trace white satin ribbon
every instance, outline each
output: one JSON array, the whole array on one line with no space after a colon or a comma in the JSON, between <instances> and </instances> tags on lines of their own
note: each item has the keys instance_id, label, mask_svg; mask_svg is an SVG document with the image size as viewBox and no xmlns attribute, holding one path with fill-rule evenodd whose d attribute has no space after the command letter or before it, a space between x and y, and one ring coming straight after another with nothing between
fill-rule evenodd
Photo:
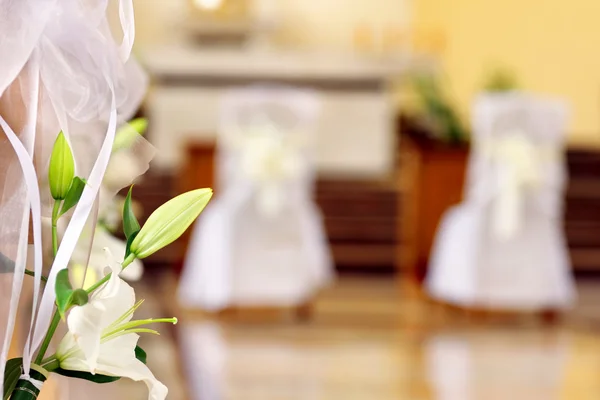
<instances>
[{"instance_id":1,"label":"white satin ribbon","mask_svg":"<svg viewBox=\"0 0 600 400\"><path fill-rule=\"evenodd\" d=\"M123 33L123 38L122 43L119 49L119 53L122 61L125 62L129 59L135 38L134 8L132 0L120 0L119 5L119 16Z\"/></svg>"},{"instance_id":2,"label":"white satin ribbon","mask_svg":"<svg viewBox=\"0 0 600 400\"><path fill-rule=\"evenodd\" d=\"M22 374L19 379L25 380L32 384L38 391L41 391L43 387L44 382L31 378L32 377L28 374Z\"/></svg>"},{"instance_id":3,"label":"white satin ribbon","mask_svg":"<svg viewBox=\"0 0 600 400\"><path fill-rule=\"evenodd\" d=\"M40 194L37 177L32 159L26 149L17 136L4 119L0 115L0 125L4 131L15 151L21 166L27 188L30 207L32 216L33 226L34 260L34 273L35 277L34 281L33 304L32 325L38 302L39 290L41 280L42 268L42 247L41 224L41 207ZM30 359L25 351L23 359L28 373L28 366L30 363ZM29 346L29 339L26 345L26 350Z\"/></svg>"},{"instance_id":4,"label":"white satin ribbon","mask_svg":"<svg viewBox=\"0 0 600 400\"><path fill-rule=\"evenodd\" d=\"M29 232L30 211L39 218L33 218L34 246L34 287L32 311L32 315L35 315L38 300L42 271L41 212L41 203L33 161L37 123L40 80L38 62L38 52L34 50L30 60L25 69L28 74L29 100L32 102L28 110L26 124L24 128L24 134L28 147L23 146L5 120L0 115L0 123L11 144L18 147L15 150L25 178L29 201L25 205L23 213L13 279L5 337L0 356L0 376L3 376L9 348L12 341L20 296L27 262L27 252ZM34 210L40 210L37 215ZM32 319L30 327L34 326Z\"/></svg>"},{"instance_id":5,"label":"white satin ribbon","mask_svg":"<svg viewBox=\"0 0 600 400\"><path fill-rule=\"evenodd\" d=\"M519 132L515 132L482 144L484 156L496 164L495 186L492 193L493 205L491 220L493 234L498 238L504 240L511 238L519 231L524 215L524 202L527 192L535 189L542 184L542 170L547 163L557 159L559 153L553 148L536 145L528 139L526 134Z\"/></svg>"}]
</instances>

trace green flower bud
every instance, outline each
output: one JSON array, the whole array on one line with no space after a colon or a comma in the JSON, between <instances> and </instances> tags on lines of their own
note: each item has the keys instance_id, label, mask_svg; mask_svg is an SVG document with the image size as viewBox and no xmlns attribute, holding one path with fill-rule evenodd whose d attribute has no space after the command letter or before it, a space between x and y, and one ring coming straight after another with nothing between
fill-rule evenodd
<instances>
[{"instance_id":1,"label":"green flower bud","mask_svg":"<svg viewBox=\"0 0 600 400\"><path fill-rule=\"evenodd\" d=\"M123 126L117 131L113 145L112 151L114 152L123 149L128 148L137 140L139 136L143 135L146 130L148 125L148 121L143 118L138 118L131 121Z\"/></svg>"},{"instance_id":2,"label":"green flower bud","mask_svg":"<svg viewBox=\"0 0 600 400\"><path fill-rule=\"evenodd\" d=\"M180 195L172 199L153 212L130 245L130 252L140 259L144 258L152 254L171 243L181 236L185 231L194 221L206 206L212 195L212 189L198 189Z\"/></svg>"},{"instance_id":3,"label":"green flower bud","mask_svg":"<svg viewBox=\"0 0 600 400\"><path fill-rule=\"evenodd\" d=\"M49 183L52 196L55 200L63 200L66 196L68 192L75 174L75 165L73 155L70 147L62 131L61 130L54 144L50 160L49 171Z\"/></svg>"}]
</instances>

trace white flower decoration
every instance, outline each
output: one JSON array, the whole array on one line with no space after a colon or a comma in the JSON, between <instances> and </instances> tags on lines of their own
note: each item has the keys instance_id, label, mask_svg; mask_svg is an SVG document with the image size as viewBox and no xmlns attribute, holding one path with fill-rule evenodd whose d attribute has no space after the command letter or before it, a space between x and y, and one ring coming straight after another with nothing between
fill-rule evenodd
<instances>
[{"instance_id":1,"label":"white flower decoration","mask_svg":"<svg viewBox=\"0 0 600 400\"><path fill-rule=\"evenodd\" d=\"M129 378L135 381L144 381L149 389L149 400L164 400L168 392L167 387L157 380L147 366L136 358L135 350L139 337L138 333L157 333L156 331L141 327L150 323L161 322L177 323L177 319L155 319L132 321L133 314L142 302L135 302L135 294L133 288L120 278L121 264L111 261L110 266L112 274L108 282L90 295L89 302L82 306L75 306L68 315L67 322L69 331L60 343L56 352L56 357L62 369Z\"/></svg>"}]
</instances>

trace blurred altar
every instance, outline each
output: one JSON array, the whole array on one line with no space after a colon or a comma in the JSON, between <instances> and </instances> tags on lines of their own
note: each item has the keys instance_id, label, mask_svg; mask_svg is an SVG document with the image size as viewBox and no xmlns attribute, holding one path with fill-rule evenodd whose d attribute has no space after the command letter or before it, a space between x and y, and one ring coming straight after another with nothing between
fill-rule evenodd
<instances>
[{"instance_id":1,"label":"blurred altar","mask_svg":"<svg viewBox=\"0 0 600 400\"><path fill-rule=\"evenodd\" d=\"M147 100L146 111L152 120L149 136L161 150L156 160L157 167L168 169L179 168L185 157L186 145L193 142L214 142L217 131L218 104L226 89L254 84L284 85L315 89L323 103L317 136L317 165L319 172L325 175L380 178L390 176L394 167L394 125L397 102L393 95L392 84L417 69L433 67L424 57L417 57L399 36L394 43L390 38L385 48L377 48L374 35L383 33L366 31L364 39L358 25L354 38L345 38L348 51L326 51L322 49L306 49L276 43L284 23L292 21L292 15L282 15L286 8L277 1L198 1L188 3L190 10L178 30L183 37L173 42L139 49L139 57L153 78L154 86ZM405 29L400 17L388 28L394 32Z\"/></svg>"},{"instance_id":2,"label":"blurred altar","mask_svg":"<svg viewBox=\"0 0 600 400\"><path fill-rule=\"evenodd\" d=\"M267 0L253 1L181 1L141 3L137 11L138 26L135 53L151 76L151 88L142 112L150 121L147 137L159 149L151 171L159 177L161 187L147 189L157 196L169 190L180 191L200 186L215 186L214 162L217 139L222 130L219 124L223 99L229 91L250 86L286 87L314 91L321 106L314 136L317 202L324 214L325 224L335 263L351 268L394 271L396 260L396 201L397 117L402 98L397 90L415 73L436 71L434 56L444 45L437 31L411 37L408 24L409 8L406 2L387 2L385 7L372 7L366 2L360 2L346 12L338 14L333 25L325 15L336 10L338 5L295 2L290 4ZM181 264L184 249L171 251L175 264ZM303 20L315 29L303 29Z\"/></svg>"}]
</instances>

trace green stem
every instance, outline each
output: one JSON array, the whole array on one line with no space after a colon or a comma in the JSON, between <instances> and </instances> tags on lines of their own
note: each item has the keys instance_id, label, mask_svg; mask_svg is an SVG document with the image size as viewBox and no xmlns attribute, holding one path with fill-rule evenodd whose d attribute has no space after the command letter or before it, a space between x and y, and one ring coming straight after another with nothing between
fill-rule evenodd
<instances>
[{"instance_id":1,"label":"green stem","mask_svg":"<svg viewBox=\"0 0 600 400\"><path fill-rule=\"evenodd\" d=\"M40 365L44 359L45 352L46 352L50 344L52 338L60 322L60 316L57 310L55 310L51 324L45 336L37 356L34 363Z\"/></svg>"},{"instance_id":2,"label":"green stem","mask_svg":"<svg viewBox=\"0 0 600 400\"><path fill-rule=\"evenodd\" d=\"M89 288L85 291L89 294L95 291L96 290L108 281L112 275L112 273L109 273L104 277ZM134 254L132 253L123 261L122 266L123 270L125 268L132 263L135 259L136 258Z\"/></svg>"},{"instance_id":3,"label":"green stem","mask_svg":"<svg viewBox=\"0 0 600 400\"><path fill-rule=\"evenodd\" d=\"M30 276L35 277L35 272L27 269L25 269L25 274ZM41 278L42 281L46 283L48 280L48 278L47 277L42 275Z\"/></svg>"},{"instance_id":4,"label":"green stem","mask_svg":"<svg viewBox=\"0 0 600 400\"><path fill-rule=\"evenodd\" d=\"M35 363L39 365L42 361L60 321L60 315L57 309L55 309L51 324L45 336L39 351L36 358ZM53 255L55 258L58 250L58 239L57 224L59 216L61 201L55 199L52 215L52 237Z\"/></svg>"},{"instance_id":5,"label":"green stem","mask_svg":"<svg viewBox=\"0 0 600 400\"><path fill-rule=\"evenodd\" d=\"M52 241L53 253L54 257L56 256L58 249L58 237L57 224L59 216L61 201L57 200L55 200L53 209L52 214Z\"/></svg>"}]
</instances>

